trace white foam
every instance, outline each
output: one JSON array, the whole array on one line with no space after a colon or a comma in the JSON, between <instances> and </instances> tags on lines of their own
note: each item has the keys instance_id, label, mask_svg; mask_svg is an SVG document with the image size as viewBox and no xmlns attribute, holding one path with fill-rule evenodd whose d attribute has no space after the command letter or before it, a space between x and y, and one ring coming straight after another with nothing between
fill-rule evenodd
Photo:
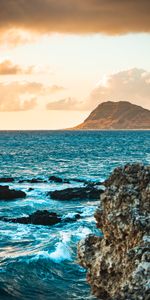
<instances>
[{"instance_id":1,"label":"white foam","mask_svg":"<svg viewBox=\"0 0 150 300\"><path fill-rule=\"evenodd\" d=\"M69 246L68 245L63 243L64 242L61 242L57 243L57 245L55 251L53 252L49 255L50 259L57 263L59 263L65 260L71 261L72 260Z\"/></svg>"},{"instance_id":2,"label":"white foam","mask_svg":"<svg viewBox=\"0 0 150 300\"><path fill-rule=\"evenodd\" d=\"M85 221L90 223L95 221L95 220L94 216L90 216L92 217L88 217L85 219L87 220Z\"/></svg>"},{"instance_id":3,"label":"white foam","mask_svg":"<svg viewBox=\"0 0 150 300\"><path fill-rule=\"evenodd\" d=\"M80 226L75 233L75 235L81 239L92 233L92 231L87 227Z\"/></svg>"},{"instance_id":4,"label":"white foam","mask_svg":"<svg viewBox=\"0 0 150 300\"><path fill-rule=\"evenodd\" d=\"M69 218L73 219L76 215L78 213L74 212L76 213L68 213L67 215L63 216L62 220L63 219L66 220L64 219Z\"/></svg>"},{"instance_id":5,"label":"white foam","mask_svg":"<svg viewBox=\"0 0 150 300\"><path fill-rule=\"evenodd\" d=\"M93 216L96 209L96 207L95 206L91 206L89 207L84 207L86 208L82 209L82 213L81 216L84 217L90 217L92 215Z\"/></svg>"},{"instance_id":6,"label":"white foam","mask_svg":"<svg viewBox=\"0 0 150 300\"><path fill-rule=\"evenodd\" d=\"M52 260L57 263L59 263L65 260L71 261L72 260L71 255L71 250L68 243L70 242L71 237L71 233L65 232L63 232L60 234L61 238L61 242L58 242L56 245L55 251L53 252L49 255Z\"/></svg>"},{"instance_id":7,"label":"white foam","mask_svg":"<svg viewBox=\"0 0 150 300\"><path fill-rule=\"evenodd\" d=\"M63 242L66 243L70 241L71 237L71 231L70 233L68 232L61 232L60 235Z\"/></svg>"}]
</instances>

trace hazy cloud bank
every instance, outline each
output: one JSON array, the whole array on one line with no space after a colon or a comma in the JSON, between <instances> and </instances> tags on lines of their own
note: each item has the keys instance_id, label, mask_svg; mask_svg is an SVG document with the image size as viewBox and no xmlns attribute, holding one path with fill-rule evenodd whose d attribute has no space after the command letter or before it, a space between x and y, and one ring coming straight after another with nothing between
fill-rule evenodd
<instances>
[{"instance_id":1,"label":"hazy cloud bank","mask_svg":"<svg viewBox=\"0 0 150 300\"><path fill-rule=\"evenodd\" d=\"M142 69L138 69L134 68L134 69L127 70L116 73L102 79L92 91L87 100L80 102L73 98L62 99L58 101L47 104L47 109L60 110L78 110L76 111L90 110L94 109L99 103L106 101L129 101L136 104L143 106L150 109L150 73Z\"/></svg>"},{"instance_id":2,"label":"hazy cloud bank","mask_svg":"<svg viewBox=\"0 0 150 300\"><path fill-rule=\"evenodd\" d=\"M150 32L150 20L149 16L150 12L150 0L81 0L63 0L59 1L51 0L32 0L28 1L18 0L0 0L0 30L4 32L13 28L43 33L59 32L62 33L77 33L81 34L96 33L102 33L110 35L122 34L132 32Z\"/></svg>"},{"instance_id":3,"label":"hazy cloud bank","mask_svg":"<svg viewBox=\"0 0 150 300\"><path fill-rule=\"evenodd\" d=\"M34 68L35 67L31 66L25 69L20 66L16 64L13 64L10 60L6 60L1 62L0 63L0 75L10 75L27 74L32 74L34 70Z\"/></svg>"},{"instance_id":4,"label":"hazy cloud bank","mask_svg":"<svg viewBox=\"0 0 150 300\"><path fill-rule=\"evenodd\" d=\"M23 111L31 110L35 108L38 104L38 100L41 98L50 97L50 94L53 94L58 92L64 89L63 87L55 85L49 86L44 86L43 84L35 82L22 82L24 83L16 82L12 82L7 84L1 83L0 84L0 111L2 112Z\"/></svg>"}]
</instances>

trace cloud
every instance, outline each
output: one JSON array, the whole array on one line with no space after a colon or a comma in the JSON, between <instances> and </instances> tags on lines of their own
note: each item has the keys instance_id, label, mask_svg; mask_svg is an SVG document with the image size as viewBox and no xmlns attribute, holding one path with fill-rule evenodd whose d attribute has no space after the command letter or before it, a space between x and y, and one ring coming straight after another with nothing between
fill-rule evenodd
<instances>
[{"instance_id":1,"label":"cloud","mask_svg":"<svg viewBox=\"0 0 150 300\"><path fill-rule=\"evenodd\" d=\"M92 91L90 96L86 104L86 106L90 109L92 109L101 102L110 100L111 101L129 101L135 104L141 105L147 108L150 108L150 72L148 72L142 69L132 68L134 69L127 70L113 74L105 78L105 79L103 83L103 79L93 91Z\"/></svg>"},{"instance_id":2,"label":"cloud","mask_svg":"<svg viewBox=\"0 0 150 300\"><path fill-rule=\"evenodd\" d=\"M142 69L132 68L134 69L127 70L113 74L100 80L95 89L93 89L87 100L80 102L73 98L69 98L50 103L47 105L47 109L60 110L75 110L79 111L88 110L92 110L98 105L103 102L108 101L129 101L136 104L143 106L146 108L150 109L150 73Z\"/></svg>"},{"instance_id":3,"label":"cloud","mask_svg":"<svg viewBox=\"0 0 150 300\"><path fill-rule=\"evenodd\" d=\"M53 102L49 102L46 107L47 110L66 110L75 111L82 110L83 103L78 101L74 98L69 97L64 99L63 99Z\"/></svg>"},{"instance_id":4,"label":"cloud","mask_svg":"<svg viewBox=\"0 0 150 300\"><path fill-rule=\"evenodd\" d=\"M63 87L58 85L46 86L41 83L35 82L12 82L7 84L3 83L0 83L0 112L13 111L25 111L34 109L38 104L38 103L40 99L42 103L46 100L44 99L49 99L50 95L60 91L63 90Z\"/></svg>"},{"instance_id":5,"label":"cloud","mask_svg":"<svg viewBox=\"0 0 150 300\"><path fill-rule=\"evenodd\" d=\"M10 60L6 60L0 63L0 75L9 75L26 74L32 74L33 72L33 68L34 70L33 66L27 67L29 68L24 69L20 66L16 64L13 64Z\"/></svg>"},{"instance_id":6,"label":"cloud","mask_svg":"<svg viewBox=\"0 0 150 300\"><path fill-rule=\"evenodd\" d=\"M63 86L53 85L49 87L49 91L51 94L61 92L65 90L65 88Z\"/></svg>"},{"instance_id":7,"label":"cloud","mask_svg":"<svg viewBox=\"0 0 150 300\"><path fill-rule=\"evenodd\" d=\"M77 33L81 34L96 33L102 33L110 35L122 34L132 32L150 32L150 20L149 16L150 10L150 0L81 0L63 0L59 1L53 0L32 0L28 1L20 0L0 0L0 25L1 31L14 30L18 29L43 33L59 32L60 33Z\"/></svg>"},{"instance_id":8,"label":"cloud","mask_svg":"<svg viewBox=\"0 0 150 300\"><path fill-rule=\"evenodd\" d=\"M0 31L0 46L5 46L7 48L8 46L12 48L19 46L23 44L28 44L36 41L37 40L37 36L36 35L26 31L21 30L18 28L13 28L7 29L7 26L5 30L5 28L1 28Z\"/></svg>"},{"instance_id":9,"label":"cloud","mask_svg":"<svg viewBox=\"0 0 150 300\"><path fill-rule=\"evenodd\" d=\"M15 83L16 87L17 85L19 89L22 89L20 90L24 92L27 91L29 93L34 94L47 95L57 93L66 89L62 86L56 85L50 85L50 86L42 84L43 83L37 82L22 82L24 83L19 84L21 83Z\"/></svg>"},{"instance_id":10,"label":"cloud","mask_svg":"<svg viewBox=\"0 0 150 300\"><path fill-rule=\"evenodd\" d=\"M15 83L6 84L0 83L0 112L4 112L8 111L12 112L13 111L25 111L33 109L36 107L37 103L36 99L32 95L28 96L28 99L23 99L23 94L25 97L25 94L24 94L27 90L27 84L23 84Z\"/></svg>"}]
</instances>

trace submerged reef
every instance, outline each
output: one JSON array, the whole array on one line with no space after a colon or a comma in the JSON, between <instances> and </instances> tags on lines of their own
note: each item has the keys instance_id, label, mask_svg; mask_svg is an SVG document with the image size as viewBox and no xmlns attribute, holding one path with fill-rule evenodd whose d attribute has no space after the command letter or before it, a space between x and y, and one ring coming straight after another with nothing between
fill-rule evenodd
<instances>
[{"instance_id":1,"label":"submerged reef","mask_svg":"<svg viewBox=\"0 0 150 300\"><path fill-rule=\"evenodd\" d=\"M100 196L100 205L95 214L97 226L103 233L102 237L89 235L86 239L79 242L78 249L78 258L80 265L87 269L87 282L91 285L93 293L99 298L105 300L150 300L150 209L150 166L146 166L138 164L128 165L122 167L116 168L108 179L104 183L106 188L104 193Z\"/></svg>"}]
</instances>

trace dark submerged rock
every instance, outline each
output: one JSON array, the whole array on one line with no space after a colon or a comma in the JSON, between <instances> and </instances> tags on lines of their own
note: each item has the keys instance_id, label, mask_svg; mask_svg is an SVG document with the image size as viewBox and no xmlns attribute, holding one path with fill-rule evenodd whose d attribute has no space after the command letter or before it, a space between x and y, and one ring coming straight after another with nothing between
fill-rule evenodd
<instances>
[{"instance_id":1,"label":"dark submerged rock","mask_svg":"<svg viewBox=\"0 0 150 300\"><path fill-rule=\"evenodd\" d=\"M58 190L50 192L48 192L48 195L54 200L82 200L80 199L87 200L94 200L99 199L100 194L104 192L103 191L96 188L92 186L88 186L86 187L81 187L67 188L62 190Z\"/></svg>"},{"instance_id":2,"label":"dark submerged rock","mask_svg":"<svg viewBox=\"0 0 150 300\"><path fill-rule=\"evenodd\" d=\"M60 178L56 176L50 176L49 178L49 182L50 181L58 183L62 183L63 182L62 178Z\"/></svg>"},{"instance_id":3,"label":"dark submerged rock","mask_svg":"<svg viewBox=\"0 0 150 300\"><path fill-rule=\"evenodd\" d=\"M0 179L0 183L9 183L14 182L14 178L2 177Z\"/></svg>"},{"instance_id":4,"label":"dark submerged rock","mask_svg":"<svg viewBox=\"0 0 150 300\"><path fill-rule=\"evenodd\" d=\"M28 191L29 192L35 190L33 188L29 188Z\"/></svg>"},{"instance_id":5,"label":"dark submerged rock","mask_svg":"<svg viewBox=\"0 0 150 300\"><path fill-rule=\"evenodd\" d=\"M25 217L13 218L8 218L4 216L0 217L0 221L16 223L25 224L32 224L36 225L49 226L57 224L61 222L66 223L70 223L75 222L81 218L81 214L77 213L71 218L72 217L61 218L63 217L54 212L50 212L46 210L42 211L39 210L30 215Z\"/></svg>"},{"instance_id":6,"label":"dark submerged rock","mask_svg":"<svg viewBox=\"0 0 150 300\"><path fill-rule=\"evenodd\" d=\"M66 179L63 179L59 177L55 176L50 176L49 179L49 181L57 183L70 183L70 181Z\"/></svg>"},{"instance_id":7,"label":"dark submerged rock","mask_svg":"<svg viewBox=\"0 0 150 300\"><path fill-rule=\"evenodd\" d=\"M35 212L27 217L13 218L2 218L0 219L6 222L18 223L25 224L43 225L44 226L54 225L60 222L61 222L61 217L57 215L57 214L53 212L48 212L47 210L41 211L39 210Z\"/></svg>"},{"instance_id":8,"label":"dark submerged rock","mask_svg":"<svg viewBox=\"0 0 150 300\"><path fill-rule=\"evenodd\" d=\"M80 265L87 269L87 282L91 285L93 293L99 298L103 300L145 300L149 299L150 291L148 283L150 274L150 198L150 166L145 166L138 164L133 164L120 168L116 168L110 177L105 182L106 190L101 196L101 203L95 214L97 226L103 233L104 237L90 236L78 244L78 257Z\"/></svg>"},{"instance_id":9,"label":"dark submerged rock","mask_svg":"<svg viewBox=\"0 0 150 300\"><path fill-rule=\"evenodd\" d=\"M9 189L9 186L0 186L0 200L14 200L18 198L24 198L26 197L26 193L20 190Z\"/></svg>"},{"instance_id":10,"label":"dark submerged rock","mask_svg":"<svg viewBox=\"0 0 150 300\"><path fill-rule=\"evenodd\" d=\"M46 183L47 181L40 178L34 178L30 179L27 179L19 180L19 183L32 183L30 184L39 183Z\"/></svg>"}]
</instances>

